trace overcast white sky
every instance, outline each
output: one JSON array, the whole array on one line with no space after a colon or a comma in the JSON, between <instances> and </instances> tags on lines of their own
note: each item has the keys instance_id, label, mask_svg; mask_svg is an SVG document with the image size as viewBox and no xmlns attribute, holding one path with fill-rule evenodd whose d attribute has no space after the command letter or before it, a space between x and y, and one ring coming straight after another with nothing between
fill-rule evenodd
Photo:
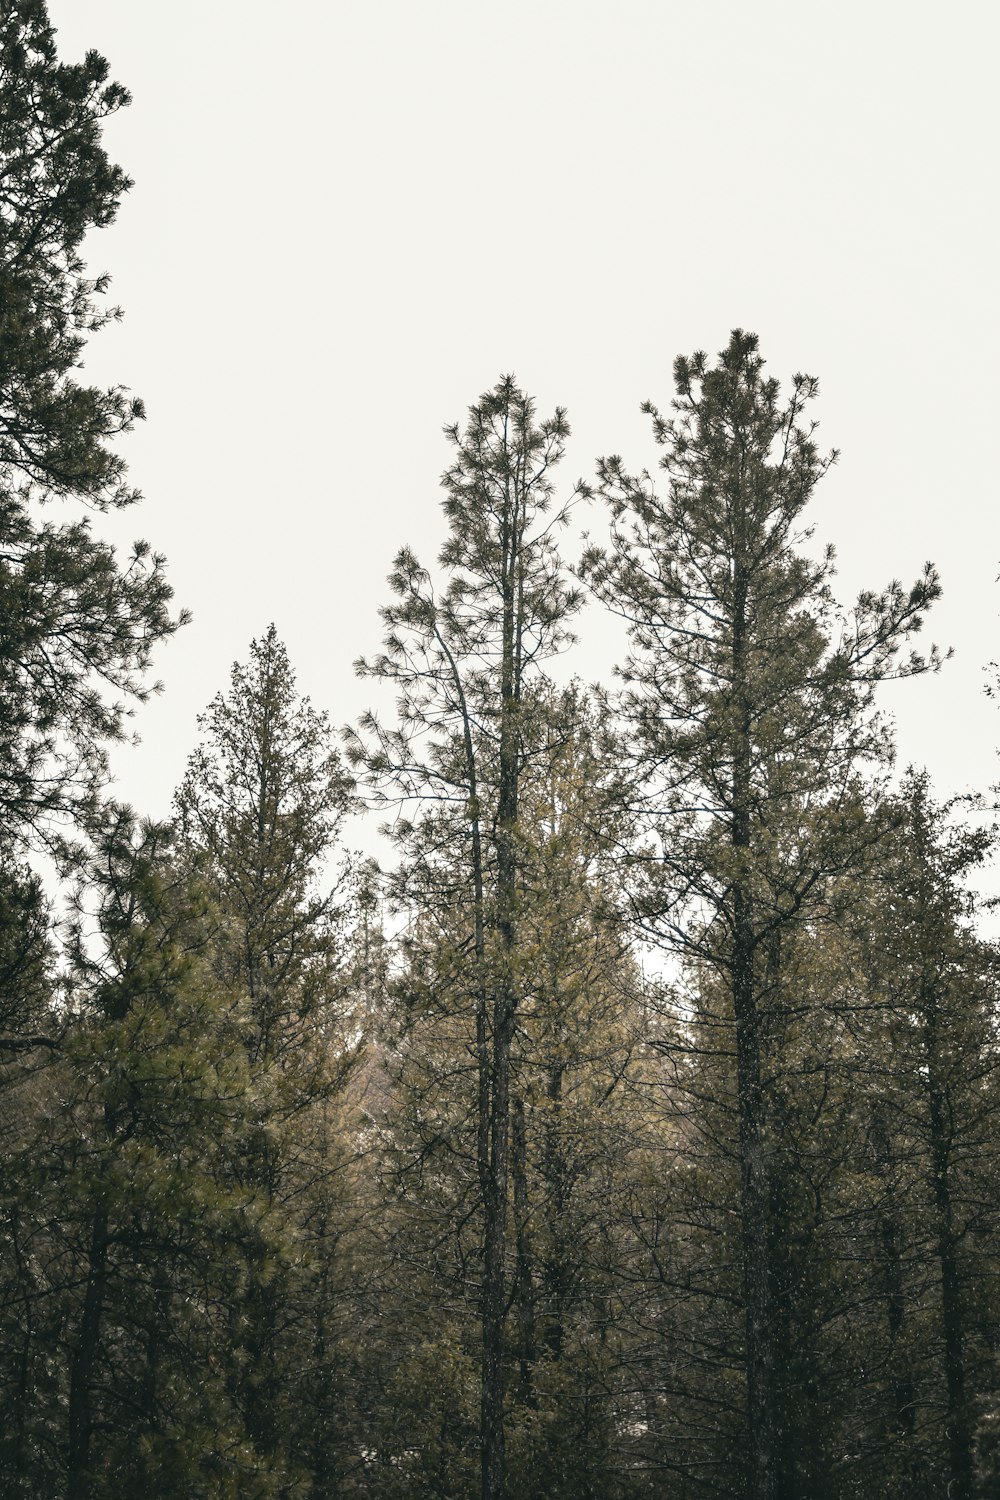
<instances>
[{"instance_id":1,"label":"overcast white sky","mask_svg":"<svg viewBox=\"0 0 1000 1500\"><path fill-rule=\"evenodd\" d=\"M109 148L136 181L115 225L92 240L91 266L110 271L127 319L94 341L86 365L93 379L125 382L146 399L150 416L125 449L145 504L111 523L124 541L139 533L168 555L175 593L195 619L159 656L166 691L137 720L144 744L117 756L120 791L150 813L164 812L195 737L195 718L271 618L288 644L302 687L340 723L356 716L373 692L351 674L352 659L376 646L389 559L404 540L430 561L440 538L437 479L447 457L440 430L509 369L547 412L564 404L573 427L564 486L613 451L637 468L657 458L639 402L669 403L674 355L723 346L733 325L756 329L772 373L819 375L821 438L843 452L813 507L818 537L837 545L842 598L937 562L946 592L927 633L956 654L937 678L891 689L902 759L928 764L942 794L996 780L1000 711L983 697L983 666L1000 652L1000 517L997 505L998 311L995 72L1000 28L996 6L758 0L505 0L285 0L49 0L64 58L97 47L136 100L108 129ZM585 620L575 666L585 679L608 673L608 633Z\"/></svg>"}]
</instances>

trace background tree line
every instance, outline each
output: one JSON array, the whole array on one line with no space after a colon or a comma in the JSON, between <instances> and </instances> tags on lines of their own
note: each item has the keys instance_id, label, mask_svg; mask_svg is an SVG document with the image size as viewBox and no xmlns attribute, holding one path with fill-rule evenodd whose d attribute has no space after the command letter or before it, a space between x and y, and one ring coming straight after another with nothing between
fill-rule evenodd
<instances>
[{"instance_id":1,"label":"background tree line","mask_svg":"<svg viewBox=\"0 0 1000 1500\"><path fill-rule=\"evenodd\" d=\"M543 418L507 376L448 431L444 545L432 567L403 545L392 563L382 649L356 665L394 693L394 708L336 736L303 695L275 626L267 627L206 711L168 824L114 802L106 754L147 692L153 650L180 625L160 557L141 542L124 558L94 533L94 513L135 504L114 441L143 411L125 392L80 384L84 340L115 315L79 253L86 232L111 221L128 182L101 147L101 122L129 100L96 53L74 66L58 60L43 0L15 0L0 20L0 1119L0 1489L24 1497L548 1497L600 1500L992 1495L1000 1481L997 953L979 930L973 884L995 841L977 803L940 802L920 769L893 776L891 728L877 710L879 683L938 669L914 644L940 588L934 570L840 608L832 593L833 556L810 547L806 508L828 465L810 416L817 382L798 374L785 394L765 372L756 337L737 330L720 356L678 358L670 415L648 407L659 470L600 459L594 484L560 485L567 415ZM585 688L553 670L588 594L624 619L629 644L615 689ZM345 848L345 820L367 804L384 808L393 855L383 872ZM605 503L611 528L571 567L557 543L575 504Z\"/></svg>"}]
</instances>

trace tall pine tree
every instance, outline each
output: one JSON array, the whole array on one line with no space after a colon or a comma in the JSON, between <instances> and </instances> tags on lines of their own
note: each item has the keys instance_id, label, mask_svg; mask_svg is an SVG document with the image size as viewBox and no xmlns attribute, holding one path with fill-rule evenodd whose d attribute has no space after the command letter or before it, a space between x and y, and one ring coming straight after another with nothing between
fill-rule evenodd
<instances>
[{"instance_id":1,"label":"tall pine tree","mask_svg":"<svg viewBox=\"0 0 1000 1500\"><path fill-rule=\"evenodd\" d=\"M524 702L544 660L563 645L578 596L566 582L552 538L566 507L553 508L552 471L562 456L568 428L563 411L539 423L532 403L508 376L471 408L466 425L447 430L455 457L442 479L448 534L440 554L441 587L407 547L397 555L390 582L396 600L384 608L385 652L358 670L393 683L398 692L399 726L389 730L370 715L352 742L352 758L367 771L377 795L407 809L392 827L402 856L400 881L409 901L424 900L432 914L443 904L459 909L466 924L464 973L467 998L474 1018L476 1069L476 1165L482 1229L480 1431L481 1500L501 1500L507 1492L504 1417L504 1333L507 1320L511 1127L511 1057L521 993L517 872L522 864L520 798L525 767ZM462 855L457 884L455 855Z\"/></svg>"},{"instance_id":2,"label":"tall pine tree","mask_svg":"<svg viewBox=\"0 0 1000 1500\"><path fill-rule=\"evenodd\" d=\"M715 971L727 1001L737 1077L745 1379L746 1491L751 1500L776 1500L780 1492L780 1415L776 1382L781 1323L771 1262L774 1116L778 1081L771 1063L782 1025L781 950L784 933L822 899L829 878L862 862L876 832L865 817L859 772L888 754L887 732L873 711L874 686L884 678L922 671L930 663L901 651L939 590L930 567L912 589L862 595L850 620L838 613L830 591L831 552L815 560L800 549L802 514L829 462L819 453L806 411L818 388L814 379L798 374L784 402L776 380L765 377L756 337L737 330L714 366L702 352L675 362L674 416L666 419L648 404L664 477L662 493L648 474L630 475L618 457L601 461L600 483L614 519L611 545L588 552L584 570L600 597L627 621L631 640L620 707L632 746L631 773L649 838L637 851L635 901L646 927L659 940Z\"/></svg>"},{"instance_id":3,"label":"tall pine tree","mask_svg":"<svg viewBox=\"0 0 1000 1500\"><path fill-rule=\"evenodd\" d=\"M89 511L129 506L139 495L124 482L125 466L113 443L144 411L122 386L104 390L81 383L76 374L87 337L120 313L104 303L108 277L88 275L80 252L84 236L112 221L130 181L108 158L100 141L103 121L130 101L125 89L108 81L108 63L93 51L78 65L59 62L44 0L13 0L0 18L0 172L5 187L0 204L0 838L13 847L43 837L60 843L69 821L87 815L107 777L106 746L124 734L129 706L149 693L146 676L154 647L176 628L161 558L140 541L126 560L93 533ZM75 502L84 512L66 520L46 519L40 506L51 499Z\"/></svg>"}]
</instances>

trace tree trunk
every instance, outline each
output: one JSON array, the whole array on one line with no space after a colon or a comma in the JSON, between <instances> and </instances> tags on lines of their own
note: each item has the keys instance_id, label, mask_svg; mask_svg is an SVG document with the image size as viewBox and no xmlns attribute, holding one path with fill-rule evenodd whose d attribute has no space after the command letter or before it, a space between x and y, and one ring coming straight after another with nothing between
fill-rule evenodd
<instances>
[{"instance_id":1,"label":"tree trunk","mask_svg":"<svg viewBox=\"0 0 1000 1500\"><path fill-rule=\"evenodd\" d=\"M879 1110L873 1123L872 1140L880 1170L886 1174L878 1220L881 1277L889 1345L888 1366L891 1373L893 1402L891 1442L899 1446L903 1456L908 1456L915 1427L914 1384L900 1346L905 1305L899 1219L893 1203L892 1186L887 1174L892 1152L886 1121Z\"/></svg>"},{"instance_id":2,"label":"tree trunk","mask_svg":"<svg viewBox=\"0 0 1000 1500\"><path fill-rule=\"evenodd\" d=\"M258 1262L251 1268L255 1283L250 1289L247 1301L247 1314L250 1328L246 1343L248 1362L245 1409L247 1430L257 1452L266 1459L273 1458L278 1446L277 1400L278 1388L275 1352L277 1297L274 1285L262 1279Z\"/></svg>"},{"instance_id":3,"label":"tree trunk","mask_svg":"<svg viewBox=\"0 0 1000 1500\"><path fill-rule=\"evenodd\" d=\"M502 627L496 842L496 928L499 949L493 1000L489 1126L489 1167L485 1205L482 1325L481 1500L506 1500L503 1346L506 1311L505 1275L510 1126L509 1074L517 996L515 972L518 790L519 774L520 633L523 501L516 481L508 475L501 527L501 573Z\"/></svg>"},{"instance_id":4,"label":"tree trunk","mask_svg":"<svg viewBox=\"0 0 1000 1500\"><path fill-rule=\"evenodd\" d=\"M746 650L746 586L738 554L736 558L732 646L734 694L738 717L732 743L733 781L731 840L736 863L732 887L732 928L731 979L736 1031L738 1132L741 1169L740 1200L745 1329L748 1500L776 1500L776 1443L773 1390L774 1363L769 1264L769 1207L770 1187L765 1134L765 1107L761 1061L761 1023L754 979L755 942L749 872L751 852L751 725Z\"/></svg>"},{"instance_id":5,"label":"tree trunk","mask_svg":"<svg viewBox=\"0 0 1000 1500\"><path fill-rule=\"evenodd\" d=\"M247 1357L246 1383L244 1393L244 1414L248 1434L258 1453L266 1459L272 1458L278 1449L280 1439L277 1416L279 1387L275 1349L280 1289L277 1268L265 1269L270 1253L266 1233L257 1228L253 1231L248 1249L248 1284L245 1307L247 1330L244 1345ZM276 1199L279 1171L271 1143L262 1130L249 1151L250 1181L267 1206L269 1216Z\"/></svg>"},{"instance_id":6,"label":"tree trunk","mask_svg":"<svg viewBox=\"0 0 1000 1500\"><path fill-rule=\"evenodd\" d=\"M536 1406L532 1372L536 1357L536 1351L532 1261L528 1233L529 1204L528 1200L526 1123L523 1100L516 1096L513 1105L512 1169L515 1224L516 1276L515 1280L518 1334L521 1399L529 1406Z\"/></svg>"},{"instance_id":7,"label":"tree trunk","mask_svg":"<svg viewBox=\"0 0 1000 1500\"><path fill-rule=\"evenodd\" d=\"M15 1423L9 1446L9 1461L5 1457L4 1468L9 1477L23 1481L18 1486L18 1493L26 1493L24 1477L27 1471L29 1450L28 1419L32 1411L33 1363L35 1357L34 1298L30 1291L31 1278L22 1249L20 1215L14 1201L10 1210L11 1220L10 1225L11 1243L15 1261L17 1282L23 1287L23 1326L21 1330L14 1403Z\"/></svg>"},{"instance_id":8,"label":"tree trunk","mask_svg":"<svg viewBox=\"0 0 1000 1500\"><path fill-rule=\"evenodd\" d=\"M973 1490L971 1434L967 1406L965 1382L964 1334L950 1176L951 1135L948 1124L949 1114L946 1091L937 1073L937 1061L933 1044L928 1049L928 1084L933 1188L937 1223L937 1251L940 1267L947 1403L946 1431L950 1474L948 1489L949 1500L972 1500Z\"/></svg>"},{"instance_id":9,"label":"tree trunk","mask_svg":"<svg viewBox=\"0 0 1000 1500\"><path fill-rule=\"evenodd\" d=\"M775 1479L772 1381L774 1364L771 1342L768 1212L769 1181L764 1136L764 1100L761 1079L759 1024L752 984L752 948L748 951L746 918L738 919L733 981L736 1016L739 1134L741 1166L740 1209L743 1249L742 1262L745 1311L746 1404L747 1415L749 1500L775 1500Z\"/></svg>"},{"instance_id":10,"label":"tree trunk","mask_svg":"<svg viewBox=\"0 0 1000 1500\"><path fill-rule=\"evenodd\" d=\"M89 1469L92 1426L91 1381L99 1345L107 1279L108 1221L106 1209L99 1209L93 1217L88 1252L88 1267L83 1309L70 1364L70 1382L68 1404L68 1449L67 1500L89 1500L91 1490Z\"/></svg>"},{"instance_id":11,"label":"tree trunk","mask_svg":"<svg viewBox=\"0 0 1000 1500\"><path fill-rule=\"evenodd\" d=\"M566 1168L562 1138L562 1104L563 1064L557 1061L549 1070L548 1091L549 1106L545 1119L545 1170L550 1225L544 1275L546 1292L545 1343L550 1357L557 1362L562 1357L567 1283L565 1220L567 1201Z\"/></svg>"},{"instance_id":12,"label":"tree trunk","mask_svg":"<svg viewBox=\"0 0 1000 1500\"><path fill-rule=\"evenodd\" d=\"M481 1314L482 1324L481 1455L481 1500L506 1500L506 1466L503 1409L504 1396L503 1348L506 1307L505 1280L509 1123L509 1049L502 1037L495 1038L492 1058L491 1119L489 1177L484 1206L484 1265Z\"/></svg>"},{"instance_id":13,"label":"tree trunk","mask_svg":"<svg viewBox=\"0 0 1000 1500\"><path fill-rule=\"evenodd\" d=\"M137 1411L146 1432L157 1432L160 1422L160 1381L162 1350L168 1335L172 1294L168 1273L164 1263L154 1269L152 1281L152 1302L146 1334L145 1358Z\"/></svg>"}]
</instances>

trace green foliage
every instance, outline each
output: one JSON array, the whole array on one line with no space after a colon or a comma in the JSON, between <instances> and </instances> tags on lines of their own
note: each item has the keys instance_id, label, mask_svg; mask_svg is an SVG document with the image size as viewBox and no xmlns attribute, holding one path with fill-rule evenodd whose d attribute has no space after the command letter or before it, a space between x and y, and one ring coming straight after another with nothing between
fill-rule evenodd
<instances>
[{"instance_id":1,"label":"green foliage","mask_svg":"<svg viewBox=\"0 0 1000 1500\"><path fill-rule=\"evenodd\" d=\"M220 918L207 955L218 981L242 996L242 1038L249 1078L231 1169L256 1206L232 1246L240 1261L245 1303L229 1313L234 1395L252 1446L256 1474L271 1474L276 1485L335 1484L343 1439L324 1434L341 1381L345 1244L350 1239L342 1185L350 1176L352 1155L345 1090L360 1056L359 1029L354 1010L353 958L347 938L354 875L342 866L331 889L323 890L320 881L330 876L339 828L351 801L351 784L332 745L328 720L297 693L288 655L273 626L251 645L249 663L234 665L228 694L219 694L198 722L204 738L191 757L175 802L185 861L205 880Z\"/></svg>"},{"instance_id":2,"label":"green foliage","mask_svg":"<svg viewBox=\"0 0 1000 1500\"><path fill-rule=\"evenodd\" d=\"M505 1492L503 1343L507 1306L505 1279L511 1137L511 1055L521 994L518 884L522 860L520 802L527 769L524 705L541 680L541 663L569 641L568 620L579 604L554 545L553 530L567 519L568 504L553 510L552 467L561 459L568 427L560 409L546 422L536 423L533 404L507 376L470 409L465 427L447 429L456 457L442 479L449 532L439 557L444 577L440 590L408 547L398 553L389 581L397 600L383 609L385 651L371 663L358 661L358 672L396 685L398 726L387 729L372 713L364 716L361 735L347 731L351 761L365 768L374 797L402 807L393 831L401 855L397 891L407 909L423 895L455 941L455 927L464 928L467 953L462 984L472 1023L475 1114L465 1135L479 1200L466 1217L480 1219L482 1270L477 1296L481 1338L481 1492L486 1500L501 1500Z\"/></svg>"},{"instance_id":3,"label":"green foliage","mask_svg":"<svg viewBox=\"0 0 1000 1500\"><path fill-rule=\"evenodd\" d=\"M6 1217L17 1275L6 1286L16 1294L2 1328L6 1347L32 1359L37 1411L12 1437L4 1473L12 1494L57 1494L63 1467L70 1493L109 1497L125 1493L155 1449L164 1473L183 1468L189 1494L216 1494L209 1476L224 1460L203 1442L210 1425L223 1444L240 1440L217 1351L219 1307L240 1289L239 1267L230 1246L253 1202L232 1178L231 1143L244 1109L248 1081L238 1001L216 983L205 960L214 916L203 894L175 869L168 831L138 823L127 809L116 809L78 885L79 914L71 939L61 1045L51 1065L14 1083L12 1103L30 1104L37 1132L10 1157ZM172 1493L147 1471L143 1480L155 1495Z\"/></svg>"},{"instance_id":4,"label":"green foliage","mask_svg":"<svg viewBox=\"0 0 1000 1500\"><path fill-rule=\"evenodd\" d=\"M676 1017L696 1065L678 1080L698 1100L723 1104L730 1118L700 1125L738 1172L724 1192L738 1214L739 1287L725 1287L743 1321L720 1335L714 1362L733 1360L744 1366L745 1417L742 1435L724 1461L731 1486L744 1484L755 1500L775 1500L807 1488L818 1494L830 1464L815 1419L813 1324L821 1327L826 1314L801 1293L824 1283L823 1248L808 1227L808 1203L817 1190L804 1124L822 1130L832 1098L810 1099L811 1081L829 1066L829 1039L796 1036L804 1006L795 958L801 933L821 916L839 877L866 868L888 825L871 772L885 776L892 742L873 700L878 682L934 668L938 659L906 648L940 589L931 566L908 592L894 582L880 594L863 593L849 617L837 608L830 587L832 551L815 560L802 550L804 510L833 457L821 456L807 412L819 389L813 377L795 375L787 398L764 372L756 337L737 329L713 366L703 352L676 361L672 418L647 403L664 477L661 494L648 472L630 476L617 456L600 461L598 478L613 521L610 547L588 549L582 569L600 597L628 623L630 642L619 702L626 746L620 795L638 822L629 857L633 903L651 936L694 968L694 983L680 993ZM734 1253L717 1237L716 1247L732 1267ZM692 1475L704 1460L696 1447L690 1457ZM800 1350L788 1346L792 1330L806 1341ZM707 1410L721 1398L708 1381Z\"/></svg>"},{"instance_id":5,"label":"green foliage","mask_svg":"<svg viewBox=\"0 0 1000 1500\"><path fill-rule=\"evenodd\" d=\"M175 803L184 846L206 878L224 920L215 944L215 960L226 982L243 987L250 999L256 1036L249 1043L253 1057L267 1062L307 1051L306 1029L322 1030L338 989L336 928L341 915L337 887L322 893L317 886L350 803L351 785L332 746L328 719L297 696L287 653L272 624L263 639L251 643L249 664L233 666L229 696L219 694L198 722L205 739L192 755Z\"/></svg>"},{"instance_id":6,"label":"green foliage","mask_svg":"<svg viewBox=\"0 0 1000 1500\"><path fill-rule=\"evenodd\" d=\"M111 546L94 537L87 517L59 524L42 518L38 504L53 497L76 499L98 508L131 504L139 495L124 484L124 461L110 443L144 412L121 386L103 392L74 378L86 337L118 313L101 307L107 277L88 278L79 252L84 235L112 220L129 181L101 147L101 122L128 102L126 90L107 80L107 63L94 51L75 66L58 62L43 0L20 0L5 7L0 27L0 170L5 184L0 209L0 830L6 840L54 839L53 820L86 816L106 776L105 745L123 736L128 702L143 700L152 651L180 622L171 618L162 558L139 541L123 566Z\"/></svg>"},{"instance_id":7,"label":"green foliage","mask_svg":"<svg viewBox=\"0 0 1000 1500\"><path fill-rule=\"evenodd\" d=\"M713 959L737 876L749 881L759 933L792 918L821 891L824 876L850 867L877 834L860 780L861 769L884 762L892 750L887 725L873 707L878 682L934 668L939 657L904 651L941 589L931 565L908 592L895 582L879 594L863 592L849 617L838 609L831 593L832 549L815 560L800 547L811 532L799 518L835 454L821 456L807 412L819 389L814 378L797 374L784 402L776 379L765 378L756 336L737 330L713 367L703 353L676 360L674 416L666 419L648 402L664 478L661 490L647 472L631 476L617 456L599 461L600 486L613 519L610 547L588 549L583 571L602 600L628 623L631 644L620 705L628 753L621 794L633 793L659 859L636 863L652 928L693 956ZM749 855L738 853L731 836L737 802L748 823Z\"/></svg>"},{"instance_id":8,"label":"green foliage","mask_svg":"<svg viewBox=\"0 0 1000 1500\"><path fill-rule=\"evenodd\" d=\"M138 496L123 486L124 463L108 443L144 412L122 387L107 391L81 386L74 377L86 336L120 314L101 305L108 277L87 278L79 250L87 231L111 223L130 180L108 158L101 144L101 123L131 101L125 88L108 81L108 63L92 50L79 65L59 62L44 0L16 0L5 7L0 30L0 154L4 170L0 302L4 309L0 345L0 466L55 494L81 496L100 505L129 503Z\"/></svg>"},{"instance_id":9,"label":"green foliage","mask_svg":"<svg viewBox=\"0 0 1000 1500\"><path fill-rule=\"evenodd\" d=\"M0 1121L0 1492L14 1500L344 1500L696 1500L892 1500L985 1499L998 1485L1000 1070L996 949L979 937L970 881L995 844L912 772L890 790L891 734L875 699L879 683L938 666L910 645L940 587L934 570L839 609L831 590L833 556L808 551L805 509L831 461L815 444L815 379L797 374L786 396L765 372L755 336L737 330L714 364L702 353L676 360L673 414L649 406L662 477L600 461L611 539L588 547L580 574L630 629L617 701L547 680L581 601L555 541L584 485L559 504L552 479L570 432L562 409L546 421L507 376L450 429L438 570L396 552L382 653L357 668L396 690L395 723L368 714L346 745L372 803L392 811L393 871L337 859L354 792L323 715L302 696L273 624L208 707L167 828L106 804L107 752L146 693L152 650L176 628L161 558L140 541L124 560L92 531L93 513L134 503L116 441L144 412L125 387L89 387L78 375L87 338L119 315L81 257L86 235L112 221L129 181L102 149L102 123L129 102L99 55L61 63L43 0L11 0L0 16ZM27 856L39 843L75 861L70 917L59 926ZM60 522L48 502L86 508ZM668 951L648 972L648 940Z\"/></svg>"}]
</instances>

